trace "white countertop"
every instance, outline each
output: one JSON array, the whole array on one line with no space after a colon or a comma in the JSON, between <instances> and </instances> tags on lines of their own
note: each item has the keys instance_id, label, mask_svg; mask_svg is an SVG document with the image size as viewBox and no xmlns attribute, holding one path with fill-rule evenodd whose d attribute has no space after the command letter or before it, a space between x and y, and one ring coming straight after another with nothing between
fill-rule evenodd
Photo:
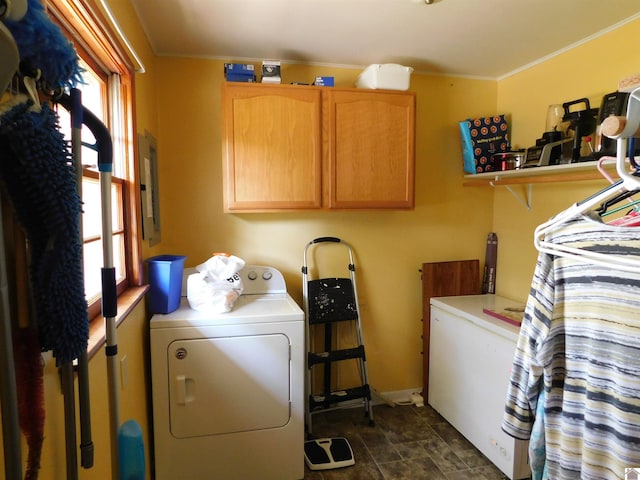
<instances>
[{"instance_id":1,"label":"white countertop","mask_svg":"<svg viewBox=\"0 0 640 480\"><path fill-rule=\"evenodd\" d=\"M514 307L523 306L524 302L520 302L492 294L484 294L480 295L471 295L440 297L433 297L430 302L432 306L439 308L445 311L462 317L478 325L479 326L511 340L517 340L519 333L519 327L491 316L483 312L483 308L487 308L499 311L509 307Z\"/></svg>"}]
</instances>

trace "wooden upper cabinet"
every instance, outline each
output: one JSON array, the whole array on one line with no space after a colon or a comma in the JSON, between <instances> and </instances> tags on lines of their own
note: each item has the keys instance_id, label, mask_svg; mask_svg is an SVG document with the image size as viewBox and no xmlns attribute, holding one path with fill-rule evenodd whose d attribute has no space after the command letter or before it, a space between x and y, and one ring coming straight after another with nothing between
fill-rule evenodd
<instances>
[{"instance_id":1,"label":"wooden upper cabinet","mask_svg":"<svg viewBox=\"0 0 640 480\"><path fill-rule=\"evenodd\" d=\"M414 208L415 110L415 97L413 93L267 84L223 83L223 149L224 207L227 212L315 209Z\"/></svg>"},{"instance_id":2,"label":"wooden upper cabinet","mask_svg":"<svg viewBox=\"0 0 640 480\"><path fill-rule=\"evenodd\" d=\"M358 90L348 91L336 90L328 92L325 110L329 115L328 144L328 178L330 183L328 204L329 208L392 208L401 209L414 207L415 111L415 94Z\"/></svg>"},{"instance_id":3,"label":"wooden upper cabinet","mask_svg":"<svg viewBox=\"0 0 640 480\"><path fill-rule=\"evenodd\" d=\"M229 211L244 211L270 209L297 209L320 208L322 201L321 92L313 89L292 89L280 86L236 83L225 83L223 87L223 158L225 186L225 209Z\"/></svg>"}]
</instances>

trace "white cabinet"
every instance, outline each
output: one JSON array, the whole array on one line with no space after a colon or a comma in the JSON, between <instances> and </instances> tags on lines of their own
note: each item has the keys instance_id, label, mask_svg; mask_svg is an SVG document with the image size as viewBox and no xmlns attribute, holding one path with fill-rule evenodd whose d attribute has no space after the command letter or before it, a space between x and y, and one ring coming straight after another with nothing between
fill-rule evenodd
<instances>
[{"instance_id":1,"label":"white cabinet","mask_svg":"<svg viewBox=\"0 0 640 480\"><path fill-rule=\"evenodd\" d=\"M518 303L493 295L474 295L470 296L442 297L431 299L430 373L428 403L438 412L511 479L527 478L531 475L528 465L527 442L516 440L503 432L501 426L510 371L518 335L518 327L483 313L483 308L503 309Z\"/></svg>"}]
</instances>

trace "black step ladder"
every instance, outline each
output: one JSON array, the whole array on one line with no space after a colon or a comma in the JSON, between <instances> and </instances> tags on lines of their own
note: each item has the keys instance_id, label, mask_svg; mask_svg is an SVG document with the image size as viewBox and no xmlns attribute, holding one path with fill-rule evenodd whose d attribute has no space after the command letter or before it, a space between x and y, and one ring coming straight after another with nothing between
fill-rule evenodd
<instances>
[{"instance_id":1,"label":"black step ladder","mask_svg":"<svg viewBox=\"0 0 640 480\"><path fill-rule=\"evenodd\" d=\"M342 408L350 408L362 405L371 425L373 425L373 414L371 406L371 390L369 385L358 298L352 249L346 242L334 237L321 237L309 242L305 248L302 271L303 277L303 299L306 321L306 333L307 355L305 419L308 438L312 436L312 416L317 413ZM329 248L319 248L334 244L332 258L334 262L339 249L335 244L339 244L347 250L349 261L348 266L349 278L325 277L321 275L326 268L320 269L320 258L326 258ZM336 388L334 374L338 363L355 360L359 375L359 384L345 389ZM347 321L355 329L355 337L352 345L338 345L337 336L338 323L347 326ZM335 464L311 465L308 457L307 463L311 469L337 468ZM306 261L313 254L313 275ZM317 445L309 445L305 443L305 452L317 449ZM328 439L321 439L314 442L322 442ZM320 348L314 346L322 344Z\"/></svg>"}]
</instances>

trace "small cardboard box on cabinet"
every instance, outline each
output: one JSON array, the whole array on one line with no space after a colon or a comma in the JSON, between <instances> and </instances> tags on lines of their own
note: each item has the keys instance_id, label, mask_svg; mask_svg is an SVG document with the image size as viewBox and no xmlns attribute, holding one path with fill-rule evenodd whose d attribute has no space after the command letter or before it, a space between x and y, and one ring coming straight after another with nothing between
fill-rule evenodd
<instances>
[{"instance_id":1,"label":"small cardboard box on cabinet","mask_svg":"<svg viewBox=\"0 0 640 480\"><path fill-rule=\"evenodd\" d=\"M280 61L272 60L266 60L262 62L261 77L261 82L264 83L281 84L281 72Z\"/></svg>"}]
</instances>

